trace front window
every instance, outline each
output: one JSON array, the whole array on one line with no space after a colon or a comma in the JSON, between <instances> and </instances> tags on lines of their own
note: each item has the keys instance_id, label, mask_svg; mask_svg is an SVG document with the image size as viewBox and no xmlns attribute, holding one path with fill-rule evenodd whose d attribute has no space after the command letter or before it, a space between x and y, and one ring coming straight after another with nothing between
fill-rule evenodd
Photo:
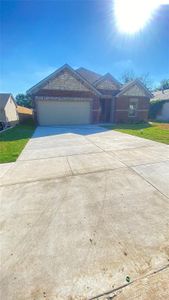
<instances>
[{"instance_id":1,"label":"front window","mask_svg":"<svg viewBox=\"0 0 169 300\"><path fill-rule=\"evenodd\" d=\"M130 99L129 104L128 116L131 117L135 117L136 116L137 106L137 99Z\"/></svg>"}]
</instances>

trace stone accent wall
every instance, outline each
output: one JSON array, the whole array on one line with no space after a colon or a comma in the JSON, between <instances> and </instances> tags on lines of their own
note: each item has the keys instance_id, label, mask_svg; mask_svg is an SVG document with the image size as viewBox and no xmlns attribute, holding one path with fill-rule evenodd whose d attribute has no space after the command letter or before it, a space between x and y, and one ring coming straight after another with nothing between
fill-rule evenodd
<instances>
[{"instance_id":1,"label":"stone accent wall","mask_svg":"<svg viewBox=\"0 0 169 300\"><path fill-rule=\"evenodd\" d=\"M117 86L110 80L106 79L104 80L99 82L96 86L97 89L104 89L107 90L105 89L110 90L117 90Z\"/></svg>"},{"instance_id":2,"label":"stone accent wall","mask_svg":"<svg viewBox=\"0 0 169 300\"><path fill-rule=\"evenodd\" d=\"M136 84L133 86L122 95L131 96L145 96L146 98L146 94L144 90L137 85Z\"/></svg>"},{"instance_id":3,"label":"stone accent wall","mask_svg":"<svg viewBox=\"0 0 169 300\"><path fill-rule=\"evenodd\" d=\"M48 82L43 88L43 89L58 90L66 90L83 91L89 91L89 88L88 88L79 80L74 77L69 71L65 70L53 79Z\"/></svg>"}]
</instances>

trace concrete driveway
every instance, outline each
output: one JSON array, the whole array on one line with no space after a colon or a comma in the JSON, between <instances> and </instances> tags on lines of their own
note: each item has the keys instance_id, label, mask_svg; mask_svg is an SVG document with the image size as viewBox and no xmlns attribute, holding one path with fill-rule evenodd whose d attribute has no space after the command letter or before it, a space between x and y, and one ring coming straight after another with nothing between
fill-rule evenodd
<instances>
[{"instance_id":1,"label":"concrete driveway","mask_svg":"<svg viewBox=\"0 0 169 300\"><path fill-rule=\"evenodd\" d=\"M32 138L26 146L16 163L0 166L1 232L1 296L3 300L21 300L25 299L38 300L46 299L50 300L59 299L89 299L93 297L97 299L107 299L111 296L119 300L128 299L167 299L169 295L167 287L169 272L169 177L169 146L113 131L108 131L100 127L94 126L64 127L41 127L37 128ZM126 276L129 276L131 284L127 285Z\"/></svg>"}]
</instances>

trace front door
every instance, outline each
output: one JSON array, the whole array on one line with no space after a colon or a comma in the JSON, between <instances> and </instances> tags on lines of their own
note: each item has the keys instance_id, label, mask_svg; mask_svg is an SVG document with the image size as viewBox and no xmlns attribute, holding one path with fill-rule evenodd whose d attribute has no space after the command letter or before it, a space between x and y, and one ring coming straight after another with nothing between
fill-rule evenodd
<instances>
[{"instance_id":1,"label":"front door","mask_svg":"<svg viewBox=\"0 0 169 300\"><path fill-rule=\"evenodd\" d=\"M111 122L110 121L111 109L111 99L100 99L101 112L100 117L100 122L107 123Z\"/></svg>"}]
</instances>

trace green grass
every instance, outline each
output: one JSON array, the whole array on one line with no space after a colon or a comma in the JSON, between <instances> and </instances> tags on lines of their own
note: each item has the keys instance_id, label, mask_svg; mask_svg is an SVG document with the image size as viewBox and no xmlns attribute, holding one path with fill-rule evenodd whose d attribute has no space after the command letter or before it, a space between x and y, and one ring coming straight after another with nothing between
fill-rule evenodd
<instances>
[{"instance_id":1,"label":"green grass","mask_svg":"<svg viewBox=\"0 0 169 300\"><path fill-rule=\"evenodd\" d=\"M0 133L0 163L4 163L16 161L16 160L28 141L29 139L32 135L35 129L35 125L31 122L27 122L27 124L19 125L18 125L13 128L7 130L7 131Z\"/></svg>"},{"instance_id":2,"label":"green grass","mask_svg":"<svg viewBox=\"0 0 169 300\"><path fill-rule=\"evenodd\" d=\"M143 124L120 124L103 126L107 128L136 136L143 138L148 139L159 142L167 144L169 144L169 123L165 123L149 122L151 123Z\"/></svg>"}]
</instances>

